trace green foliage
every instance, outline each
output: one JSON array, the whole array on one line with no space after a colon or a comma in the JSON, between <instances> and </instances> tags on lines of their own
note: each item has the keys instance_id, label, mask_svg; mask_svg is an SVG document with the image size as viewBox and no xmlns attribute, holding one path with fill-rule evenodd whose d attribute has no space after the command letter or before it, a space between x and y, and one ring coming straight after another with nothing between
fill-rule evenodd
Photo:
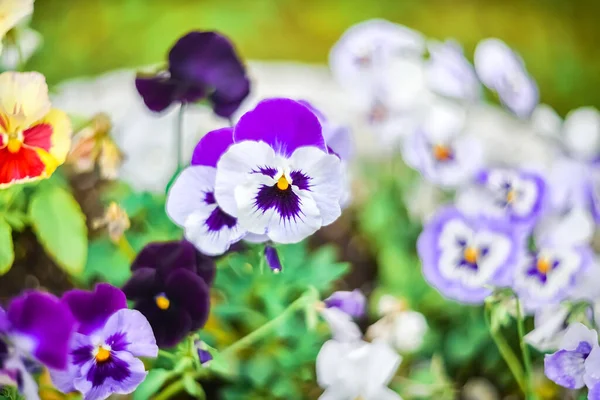
<instances>
[{"instance_id":1,"label":"green foliage","mask_svg":"<svg viewBox=\"0 0 600 400\"><path fill-rule=\"evenodd\" d=\"M206 395L201 385L197 382L193 376L189 374L184 374L183 379L184 389L188 394L197 399L206 399Z\"/></svg>"},{"instance_id":2,"label":"green foliage","mask_svg":"<svg viewBox=\"0 0 600 400\"><path fill-rule=\"evenodd\" d=\"M149 371L147 376L140 386L139 385L133 394L133 400L146 400L151 398L151 396L158 392L158 391L167 380L170 376L170 372L166 370L162 369L154 369L154 368Z\"/></svg>"},{"instance_id":3,"label":"green foliage","mask_svg":"<svg viewBox=\"0 0 600 400\"><path fill-rule=\"evenodd\" d=\"M79 275L83 270L87 257L87 229L84 216L78 203L68 191L58 186L48 185L34 192L29 207L29 217L34 230L40 242L48 253L60 267L72 275Z\"/></svg>"},{"instance_id":4,"label":"green foliage","mask_svg":"<svg viewBox=\"0 0 600 400\"><path fill-rule=\"evenodd\" d=\"M17 388L13 386L3 386L5 387L0 387L0 400L27 400L21 395L20 395Z\"/></svg>"},{"instance_id":5,"label":"green foliage","mask_svg":"<svg viewBox=\"0 0 600 400\"><path fill-rule=\"evenodd\" d=\"M12 236L12 229L10 224L4 218L0 218L0 275L2 275L9 271L11 267L14 260L14 252Z\"/></svg>"}]
</instances>

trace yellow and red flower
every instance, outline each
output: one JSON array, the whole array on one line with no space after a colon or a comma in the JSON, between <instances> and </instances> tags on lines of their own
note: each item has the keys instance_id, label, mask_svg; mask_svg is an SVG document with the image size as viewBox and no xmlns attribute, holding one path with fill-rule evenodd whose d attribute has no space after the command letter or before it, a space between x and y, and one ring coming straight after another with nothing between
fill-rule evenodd
<instances>
[{"instance_id":1,"label":"yellow and red flower","mask_svg":"<svg viewBox=\"0 0 600 400\"><path fill-rule=\"evenodd\" d=\"M65 160L71 144L71 124L67 115L62 111L52 108L48 95L48 89L44 76L36 72L21 73L13 72L5 72L0 75L0 188L4 188L13 184L28 182L49 177Z\"/></svg>"}]
</instances>

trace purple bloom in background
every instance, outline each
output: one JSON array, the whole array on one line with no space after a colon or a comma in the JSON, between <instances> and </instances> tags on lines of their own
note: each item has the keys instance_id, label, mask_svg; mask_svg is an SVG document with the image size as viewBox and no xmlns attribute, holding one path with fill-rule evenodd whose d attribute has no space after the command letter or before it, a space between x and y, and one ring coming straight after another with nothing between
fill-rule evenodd
<instances>
[{"instance_id":1,"label":"purple bloom in background","mask_svg":"<svg viewBox=\"0 0 600 400\"><path fill-rule=\"evenodd\" d=\"M318 118L304 105L289 99L269 99L259 103L255 109L244 114L234 128L233 143L218 161L215 188L215 199L222 210L237 219L241 227L251 233L268 236L270 240L280 243L293 243L301 241L322 227L335 221L341 213L340 203L342 194L343 176L340 159L336 155L329 154Z\"/></svg>"},{"instance_id":2,"label":"purple bloom in background","mask_svg":"<svg viewBox=\"0 0 600 400\"><path fill-rule=\"evenodd\" d=\"M363 293L360 290L356 289L352 291L340 291L334 292L331 296L324 300L325 307L330 308L337 308L349 315L355 318L359 318L364 315L366 306L366 299Z\"/></svg>"},{"instance_id":3,"label":"purple bloom in background","mask_svg":"<svg viewBox=\"0 0 600 400\"><path fill-rule=\"evenodd\" d=\"M523 252L518 261L513 285L526 310L535 311L550 304L557 304L568 297L576 288L577 276L593 265L593 253L588 244L594 230L593 221L586 211L577 209L564 216L553 218L549 217L539 223L534 233L537 250L532 252Z\"/></svg>"},{"instance_id":4,"label":"purple bloom in background","mask_svg":"<svg viewBox=\"0 0 600 400\"><path fill-rule=\"evenodd\" d=\"M494 168L481 171L472 186L459 193L457 197L457 206L466 213L472 213L500 219L505 219L518 226L530 230L542 214L546 203L547 191L546 184L542 176L534 172L501 168Z\"/></svg>"},{"instance_id":5,"label":"purple bloom in background","mask_svg":"<svg viewBox=\"0 0 600 400\"><path fill-rule=\"evenodd\" d=\"M448 187L458 186L471 180L483 164L483 150L480 142L475 138L461 135L464 125L465 117L464 110L456 105L442 100L432 106L428 114L416 128L413 133L406 138L402 155L407 164L421 173L424 178L436 184Z\"/></svg>"},{"instance_id":6,"label":"purple bloom in background","mask_svg":"<svg viewBox=\"0 0 600 400\"><path fill-rule=\"evenodd\" d=\"M166 204L166 212L175 223L184 228L185 237L195 245L198 250L207 255L213 256L223 254L234 243L240 240L246 233L239 225L237 219L223 211L216 202L215 195L215 189L216 165L221 156L233 143L233 128L224 128L207 133L199 142L194 151L192 159L192 166L188 167L177 177L169 191Z\"/></svg>"},{"instance_id":7,"label":"purple bloom in background","mask_svg":"<svg viewBox=\"0 0 600 400\"><path fill-rule=\"evenodd\" d=\"M428 44L430 58L426 66L426 73L429 87L434 91L442 95L459 99L468 100L477 100L481 95L481 86L473 67L464 56L462 48L457 42L449 40L444 43L433 41Z\"/></svg>"},{"instance_id":8,"label":"purple bloom in background","mask_svg":"<svg viewBox=\"0 0 600 400\"><path fill-rule=\"evenodd\" d=\"M209 288L215 276L215 265L213 260L199 253L189 241L173 241L172 242L152 243L148 245L138 254L131 267L133 274L123 288L127 298L135 302L134 308L140 311L148 319L159 347L173 347L190 333L199 329L205 324L209 314L210 306Z\"/></svg>"},{"instance_id":9,"label":"purple bloom in background","mask_svg":"<svg viewBox=\"0 0 600 400\"><path fill-rule=\"evenodd\" d=\"M589 379L593 376L600 377L600 369L596 368L589 368L588 358L594 350L596 354L591 361L594 367L599 366L598 361L598 336L596 331L588 328L584 325L578 322L570 325L559 346L560 350L552 354L545 356L544 363L545 375L551 380L561 386L571 389L579 389L583 387L585 383L588 367L591 373Z\"/></svg>"},{"instance_id":10,"label":"purple bloom in background","mask_svg":"<svg viewBox=\"0 0 600 400\"><path fill-rule=\"evenodd\" d=\"M195 346L197 350L198 356L200 363L204 366L208 366L208 364L213 358L212 354L208 351L208 347L205 342L198 340L195 341Z\"/></svg>"},{"instance_id":11,"label":"purple bloom in background","mask_svg":"<svg viewBox=\"0 0 600 400\"><path fill-rule=\"evenodd\" d=\"M249 93L250 84L244 67L235 51L231 42L225 37L215 32L190 32L178 40L169 52L168 61L168 70L152 75L139 74L136 79L136 87L148 108L155 112L160 112L166 109L174 102L185 103L208 99L217 115L228 118L234 113Z\"/></svg>"},{"instance_id":12,"label":"purple bloom in background","mask_svg":"<svg viewBox=\"0 0 600 400\"><path fill-rule=\"evenodd\" d=\"M264 250L264 254L267 264L271 270L275 273L279 273L282 269L282 265L277 251L274 247L267 245Z\"/></svg>"},{"instance_id":13,"label":"purple bloom in background","mask_svg":"<svg viewBox=\"0 0 600 400\"><path fill-rule=\"evenodd\" d=\"M539 99L538 89L534 80L528 73L520 56L508 47L505 43L498 39L485 39L480 42L475 50L474 61L476 72L484 85L497 93L503 105L518 117L527 118L531 115L538 103Z\"/></svg>"},{"instance_id":14,"label":"purple bloom in background","mask_svg":"<svg viewBox=\"0 0 600 400\"><path fill-rule=\"evenodd\" d=\"M428 282L446 297L465 303L481 303L492 291L485 285L507 286L512 270L512 266L516 259L519 251L519 243L509 224L503 221L483 218L473 218L465 215L455 208L445 208L438 211L426 225L418 240L417 249L422 262L423 274Z\"/></svg>"}]
</instances>

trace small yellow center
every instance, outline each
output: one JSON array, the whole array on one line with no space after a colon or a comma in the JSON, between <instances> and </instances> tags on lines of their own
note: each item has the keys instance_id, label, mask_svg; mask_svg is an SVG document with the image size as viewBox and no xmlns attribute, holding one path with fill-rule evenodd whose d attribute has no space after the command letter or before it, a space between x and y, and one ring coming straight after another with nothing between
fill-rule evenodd
<instances>
[{"instance_id":1,"label":"small yellow center","mask_svg":"<svg viewBox=\"0 0 600 400\"><path fill-rule=\"evenodd\" d=\"M478 254L478 252L476 248L471 247L467 247L464 251L464 252L463 256L466 262L473 264L477 262Z\"/></svg>"},{"instance_id":2,"label":"small yellow center","mask_svg":"<svg viewBox=\"0 0 600 400\"><path fill-rule=\"evenodd\" d=\"M433 155L436 160L441 161L447 161L451 159L452 153L451 155L451 150L446 146L437 144L439 145L433 145Z\"/></svg>"},{"instance_id":3,"label":"small yellow center","mask_svg":"<svg viewBox=\"0 0 600 400\"><path fill-rule=\"evenodd\" d=\"M111 354L110 350L105 349L105 348L100 346L95 356L96 362L100 362L99 363L107 361L110 358Z\"/></svg>"},{"instance_id":4,"label":"small yellow center","mask_svg":"<svg viewBox=\"0 0 600 400\"><path fill-rule=\"evenodd\" d=\"M506 196L506 201L509 203L511 203L515 201L517 196L515 191L513 190L509 190Z\"/></svg>"},{"instance_id":5,"label":"small yellow center","mask_svg":"<svg viewBox=\"0 0 600 400\"><path fill-rule=\"evenodd\" d=\"M289 183L284 175L282 175L277 182L277 188L283 191L283 190L287 190L289 186Z\"/></svg>"},{"instance_id":6,"label":"small yellow center","mask_svg":"<svg viewBox=\"0 0 600 400\"><path fill-rule=\"evenodd\" d=\"M15 138L11 138L8 140L8 144L7 147L10 153L16 153L20 150L22 143L19 139Z\"/></svg>"},{"instance_id":7,"label":"small yellow center","mask_svg":"<svg viewBox=\"0 0 600 400\"><path fill-rule=\"evenodd\" d=\"M551 263L549 259L545 257L540 257L537 261L537 263L536 267L539 272L543 274L546 274L550 271L551 267Z\"/></svg>"},{"instance_id":8,"label":"small yellow center","mask_svg":"<svg viewBox=\"0 0 600 400\"><path fill-rule=\"evenodd\" d=\"M163 295L160 295L155 298L156 305L157 305L159 309L163 310L167 310L170 306L170 301L167 297Z\"/></svg>"}]
</instances>

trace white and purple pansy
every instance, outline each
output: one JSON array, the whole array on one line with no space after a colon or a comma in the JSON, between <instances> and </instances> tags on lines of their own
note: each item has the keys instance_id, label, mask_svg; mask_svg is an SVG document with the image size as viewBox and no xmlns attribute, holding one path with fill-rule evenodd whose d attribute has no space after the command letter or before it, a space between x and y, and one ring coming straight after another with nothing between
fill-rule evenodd
<instances>
[{"instance_id":1,"label":"white and purple pansy","mask_svg":"<svg viewBox=\"0 0 600 400\"><path fill-rule=\"evenodd\" d=\"M581 323L577 322L570 325L560 343L558 352L545 356L544 363L544 367L545 375L551 380L561 386L571 389L581 389L589 380L592 388L596 384L600 377L599 361L600 351L598 344L598 336L596 331L588 328ZM594 353L593 357L590 356Z\"/></svg>"},{"instance_id":2,"label":"white and purple pansy","mask_svg":"<svg viewBox=\"0 0 600 400\"><path fill-rule=\"evenodd\" d=\"M270 240L281 243L299 242L320 228L335 221L341 214L340 203L344 179L340 159L328 151L318 118L305 106L293 100L276 98L262 101L252 110L243 115L235 127L233 137L234 142L221 157L217 164L215 188L215 198L220 208L226 213L236 218L241 228L253 234L267 235Z\"/></svg>"},{"instance_id":3,"label":"white and purple pansy","mask_svg":"<svg viewBox=\"0 0 600 400\"><path fill-rule=\"evenodd\" d=\"M481 95L481 86L474 69L470 62L464 56L462 47L456 42L452 40L448 40L444 42L432 41L428 42L428 48L430 56L429 60L426 65L426 76L429 88L440 95L470 101L478 99Z\"/></svg>"},{"instance_id":4,"label":"white and purple pansy","mask_svg":"<svg viewBox=\"0 0 600 400\"><path fill-rule=\"evenodd\" d=\"M465 303L481 303L492 292L489 286L505 286L509 283L512 272L512 266L517 258L519 247L518 238L506 221L477 217L469 217L453 207L441 208L427 224L418 239L417 248L422 264L423 273L427 281L444 296Z\"/></svg>"},{"instance_id":5,"label":"white and purple pansy","mask_svg":"<svg viewBox=\"0 0 600 400\"><path fill-rule=\"evenodd\" d=\"M230 245L240 240L246 233L239 225L237 219L222 210L217 203L215 196L215 180L217 173L216 166L221 156L233 143L233 128L224 128L209 132L200 140L195 149L192 158L191 166L184 169L174 182L168 194L166 205L166 212L175 223L184 228L186 239L193 243L198 250L207 255L213 256L222 254L229 249Z\"/></svg>"},{"instance_id":6,"label":"white and purple pansy","mask_svg":"<svg viewBox=\"0 0 600 400\"><path fill-rule=\"evenodd\" d=\"M492 168L482 170L477 174L473 185L457 194L457 206L467 213L473 212L496 218L504 218L519 227L531 229L545 209L547 198L547 188L544 178L539 174L533 171L504 168Z\"/></svg>"},{"instance_id":7,"label":"white and purple pansy","mask_svg":"<svg viewBox=\"0 0 600 400\"><path fill-rule=\"evenodd\" d=\"M571 292L577 288L577 276L593 266L594 260L593 252L588 244L593 232L593 223L588 213L576 208L566 215L551 218L547 217L536 226L534 234L536 247L535 251L522 252L517 264L514 280L514 288L527 311L535 311L552 304L556 304L570 296Z\"/></svg>"},{"instance_id":8,"label":"white and purple pansy","mask_svg":"<svg viewBox=\"0 0 600 400\"><path fill-rule=\"evenodd\" d=\"M474 63L477 74L482 83L488 88L496 93L504 106L519 118L527 118L531 115L538 103L539 99L538 87L535 81L528 73L520 56L499 39L490 38L482 40L477 46L474 56Z\"/></svg>"},{"instance_id":9,"label":"white and purple pansy","mask_svg":"<svg viewBox=\"0 0 600 400\"><path fill-rule=\"evenodd\" d=\"M143 362L137 357L157 357L158 350L152 329L146 318L139 311L126 309L126 296L118 289L106 284L99 284L93 292L74 290L66 293L63 300L71 309L79 322L78 331L73 334L71 340L68 366L66 370L51 370L50 373L55 386L64 393L75 391L82 393L84 400L103 400L114 394L130 394L145 380L147 374Z\"/></svg>"},{"instance_id":10,"label":"white and purple pansy","mask_svg":"<svg viewBox=\"0 0 600 400\"><path fill-rule=\"evenodd\" d=\"M421 173L424 178L436 184L447 187L459 186L470 181L481 167L483 162L483 149L480 142L476 138L462 135L465 119L465 114L462 107L443 101L432 105L427 115L406 140L403 147L403 158L407 164Z\"/></svg>"}]
</instances>

